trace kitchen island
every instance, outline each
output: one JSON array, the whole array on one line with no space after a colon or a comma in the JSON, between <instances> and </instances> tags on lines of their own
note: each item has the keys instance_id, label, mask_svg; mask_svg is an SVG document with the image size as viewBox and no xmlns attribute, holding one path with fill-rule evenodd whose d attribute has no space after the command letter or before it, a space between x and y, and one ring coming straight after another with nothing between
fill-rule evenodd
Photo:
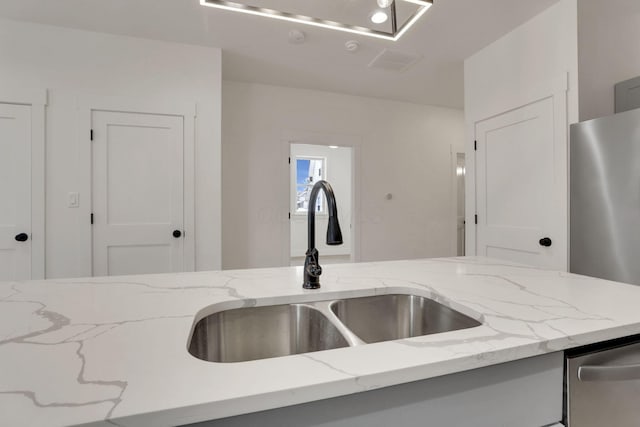
<instances>
[{"instance_id":1,"label":"kitchen island","mask_svg":"<svg viewBox=\"0 0 640 427\"><path fill-rule=\"evenodd\" d=\"M371 393L391 387L553 354L563 350L640 333L640 287L477 257L467 257L336 265L325 266L320 290L303 290L301 267L0 283L0 426L59 426L87 424L98 426L174 426L218 419L361 393ZM238 363L211 363L194 358L187 349L194 322L213 312L236 308L396 293L420 295L435 300L481 322L482 326L446 333L289 356Z\"/></svg>"}]
</instances>

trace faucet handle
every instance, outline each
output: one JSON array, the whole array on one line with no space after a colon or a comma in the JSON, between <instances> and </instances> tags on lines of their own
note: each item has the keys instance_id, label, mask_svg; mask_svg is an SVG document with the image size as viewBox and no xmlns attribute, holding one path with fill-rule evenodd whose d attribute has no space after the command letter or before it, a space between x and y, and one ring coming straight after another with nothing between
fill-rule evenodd
<instances>
[{"instance_id":1,"label":"faucet handle","mask_svg":"<svg viewBox=\"0 0 640 427\"><path fill-rule=\"evenodd\" d=\"M320 265L314 264L309 264L307 267L307 273L312 276L315 277L319 277L322 273L322 268Z\"/></svg>"}]
</instances>

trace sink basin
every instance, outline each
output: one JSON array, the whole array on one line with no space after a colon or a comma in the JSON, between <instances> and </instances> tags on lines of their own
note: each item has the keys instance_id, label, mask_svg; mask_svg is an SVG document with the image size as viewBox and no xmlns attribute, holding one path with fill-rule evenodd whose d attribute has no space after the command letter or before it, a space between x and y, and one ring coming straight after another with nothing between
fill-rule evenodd
<instances>
[{"instance_id":1,"label":"sink basin","mask_svg":"<svg viewBox=\"0 0 640 427\"><path fill-rule=\"evenodd\" d=\"M299 304L282 305L235 309L218 312L202 319L196 324L189 347L189 353L200 359L213 362L239 362L346 347L348 343L335 326L320 312L309 305Z\"/></svg>"},{"instance_id":2,"label":"sink basin","mask_svg":"<svg viewBox=\"0 0 640 427\"><path fill-rule=\"evenodd\" d=\"M347 347L452 331L479 326L480 322L430 299L414 295L392 294L375 296L323 301L300 304L289 304L233 309L214 313L198 321L195 326L188 349L192 355L202 360L221 363L240 362Z\"/></svg>"},{"instance_id":3,"label":"sink basin","mask_svg":"<svg viewBox=\"0 0 640 427\"><path fill-rule=\"evenodd\" d=\"M457 330L479 326L480 322L430 299L412 295L395 294L339 300L331 303L331 310L345 326L366 343L373 343Z\"/></svg>"}]
</instances>

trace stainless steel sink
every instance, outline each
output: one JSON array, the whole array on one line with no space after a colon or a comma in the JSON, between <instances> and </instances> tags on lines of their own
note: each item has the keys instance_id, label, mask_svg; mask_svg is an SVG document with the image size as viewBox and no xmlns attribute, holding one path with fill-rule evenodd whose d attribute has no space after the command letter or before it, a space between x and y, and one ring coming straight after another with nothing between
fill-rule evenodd
<instances>
[{"instance_id":1,"label":"stainless steel sink","mask_svg":"<svg viewBox=\"0 0 640 427\"><path fill-rule=\"evenodd\" d=\"M430 299L413 295L394 294L376 296L324 301L301 304L290 304L234 309L214 313L197 321L189 345L189 352L198 359L214 362L240 362L347 347L451 331L479 326L480 322Z\"/></svg>"},{"instance_id":2,"label":"stainless steel sink","mask_svg":"<svg viewBox=\"0 0 640 427\"><path fill-rule=\"evenodd\" d=\"M235 309L215 313L202 319L196 324L189 347L189 353L200 359L215 362L239 362L346 347L348 343L340 332L322 313L310 306L301 304L282 305Z\"/></svg>"},{"instance_id":3,"label":"stainless steel sink","mask_svg":"<svg viewBox=\"0 0 640 427\"><path fill-rule=\"evenodd\" d=\"M331 309L343 324L366 343L373 343L452 331L479 326L480 322L430 299L412 295L395 294L339 300L331 304Z\"/></svg>"}]
</instances>

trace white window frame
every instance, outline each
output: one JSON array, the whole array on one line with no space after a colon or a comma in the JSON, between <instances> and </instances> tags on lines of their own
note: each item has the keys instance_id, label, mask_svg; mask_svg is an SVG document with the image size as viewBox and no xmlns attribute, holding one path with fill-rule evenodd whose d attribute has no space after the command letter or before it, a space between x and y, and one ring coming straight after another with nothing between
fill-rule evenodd
<instances>
[{"instance_id":1,"label":"white window frame","mask_svg":"<svg viewBox=\"0 0 640 427\"><path fill-rule=\"evenodd\" d=\"M294 190L292 194L297 194L298 183L297 182L297 166L298 160L321 160L322 162L321 174L320 180L326 180L327 172L327 157L313 156L300 155L292 158L294 171L291 179ZM302 216L308 215L308 210L299 210L297 206L297 197L292 195L291 202L291 211L293 215ZM321 203L321 209L316 211L316 215L328 215L326 205L326 200ZM324 193L322 193L320 197L324 197Z\"/></svg>"}]
</instances>

